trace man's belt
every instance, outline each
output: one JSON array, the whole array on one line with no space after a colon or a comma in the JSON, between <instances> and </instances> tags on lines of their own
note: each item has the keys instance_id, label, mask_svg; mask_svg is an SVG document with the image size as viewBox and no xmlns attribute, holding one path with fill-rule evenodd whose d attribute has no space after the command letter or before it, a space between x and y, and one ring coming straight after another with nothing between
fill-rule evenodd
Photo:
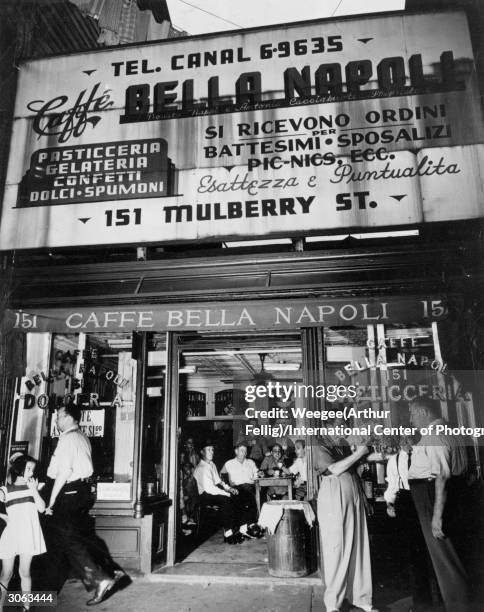
<instances>
[{"instance_id":1,"label":"man's belt","mask_svg":"<svg viewBox=\"0 0 484 612\"><path fill-rule=\"evenodd\" d=\"M416 479L408 479L409 484L417 484L434 482L435 479L430 477L426 478Z\"/></svg>"},{"instance_id":2,"label":"man's belt","mask_svg":"<svg viewBox=\"0 0 484 612\"><path fill-rule=\"evenodd\" d=\"M70 491L83 484L88 484L92 481L91 480L90 478L84 478L80 479L77 479L73 481L66 482L61 491L63 492Z\"/></svg>"}]
</instances>

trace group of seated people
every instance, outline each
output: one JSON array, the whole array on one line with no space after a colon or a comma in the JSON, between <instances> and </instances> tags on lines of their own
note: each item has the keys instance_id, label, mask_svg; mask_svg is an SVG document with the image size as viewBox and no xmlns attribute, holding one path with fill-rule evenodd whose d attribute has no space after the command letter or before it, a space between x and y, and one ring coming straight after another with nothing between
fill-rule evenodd
<instances>
[{"instance_id":1,"label":"group of seated people","mask_svg":"<svg viewBox=\"0 0 484 612\"><path fill-rule=\"evenodd\" d=\"M304 440L298 440L291 446L296 459L291 459L289 453L277 441L258 462L248 456L248 450L254 447L247 440L240 440L234 447L235 457L225 462L219 475L217 468L213 460L215 449L213 444L209 442L202 447L199 456L194 447L193 441L190 437L185 444L181 469L182 473L180 499L182 506L182 522L185 529L196 522L196 509L199 505L206 506L216 506L220 509L222 525L224 529L224 541L230 544L242 543L244 540L261 537L263 531L257 526L258 512L255 497L255 481L260 477L294 476L295 499L306 499L307 474L305 446ZM272 486L267 489L267 499L280 499L287 498L287 488Z\"/></svg>"}]
</instances>

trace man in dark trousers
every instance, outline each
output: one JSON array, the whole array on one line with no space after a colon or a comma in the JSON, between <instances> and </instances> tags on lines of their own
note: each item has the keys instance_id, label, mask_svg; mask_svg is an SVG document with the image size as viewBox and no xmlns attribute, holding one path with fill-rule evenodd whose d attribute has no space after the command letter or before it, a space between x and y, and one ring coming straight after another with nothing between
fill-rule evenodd
<instances>
[{"instance_id":1,"label":"man in dark trousers","mask_svg":"<svg viewBox=\"0 0 484 612\"><path fill-rule=\"evenodd\" d=\"M239 531L248 539L253 538L262 537L261 530L257 527L258 511L255 496L255 482L258 476L258 470L254 461L247 458L247 444L243 441L237 443L234 448L235 453L235 457L225 463L221 471L221 476L227 479L229 485L238 491L238 495L233 500L239 513L240 523Z\"/></svg>"},{"instance_id":2,"label":"man in dark trousers","mask_svg":"<svg viewBox=\"0 0 484 612\"><path fill-rule=\"evenodd\" d=\"M468 582L466 572L453 544L454 529L459 512L459 499L465 492L465 475L467 468L467 457L464 441L461 437L446 435L436 432L436 426L446 424L440 417L440 411L435 402L427 397L418 397L410 403L410 422L423 434L427 428L428 435L423 435L418 443L414 445L408 475L408 479L412 496L445 607L448 612L463 612L468 610Z\"/></svg>"},{"instance_id":3,"label":"man in dark trousers","mask_svg":"<svg viewBox=\"0 0 484 612\"><path fill-rule=\"evenodd\" d=\"M400 441L400 449L398 453L389 457L387 465L387 477L388 487L384 493L384 497L387 505L387 515L396 520L396 534L400 543L399 554L406 567L410 570L409 575L412 594L412 612L423 612L432 610L432 599L429 570L430 561L408 482L408 470L411 464L412 445L416 442L409 437L403 437Z\"/></svg>"},{"instance_id":4,"label":"man in dark trousers","mask_svg":"<svg viewBox=\"0 0 484 612\"><path fill-rule=\"evenodd\" d=\"M70 401L57 410L56 424L60 434L58 444L49 464L47 475L50 480L50 493L46 513L50 518L47 529L49 562L54 564L58 576L68 563L75 576L81 579L88 591L95 590L94 595L86 604L91 605L100 604L124 573L115 571L115 567L100 545L99 540L92 529L89 514L91 504L91 486L88 480L93 473L93 467L90 440L79 430L80 408Z\"/></svg>"},{"instance_id":5,"label":"man in dark trousers","mask_svg":"<svg viewBox=\"0 0 484 612\"><path fill-rule=\"evenodd\" d=\"M238 490L222 481L213 460L214 452L214 447L211 443L207 442L201 450L201 459L197 467L194 472L194 476L197 482L199 494L202 504L209 505L213 504L220 507L222 524L224 531L224 542L230 544L241 544L245 539L244 535L238 530L241 525L240 512L236 502L236 499L239 494Z\"/></svg>"}]
</instances>

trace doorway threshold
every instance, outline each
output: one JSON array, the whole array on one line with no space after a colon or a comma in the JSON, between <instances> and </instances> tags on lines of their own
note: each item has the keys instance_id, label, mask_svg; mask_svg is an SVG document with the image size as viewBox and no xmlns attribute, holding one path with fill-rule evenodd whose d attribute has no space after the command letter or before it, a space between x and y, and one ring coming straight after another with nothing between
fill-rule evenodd
<instances>
[{"instance_id":1,"label":"doorway threshold","mask_svg":"<svg viewBox=\"0 0 484 612\"><path fill-rule=\"evenodd\" d=\"M172 567L161 568L146 576L146 579L152 582L167 582L209 584L216 583L222 584L295 585L319 586L322 582L318 572L303 577L293 578L282 578L269 575L267 563L223 563L191 562L178 563Z\"/></svg>"},{"instance_id":2,"label":"doorway threshold","mask_svg":"<svg viewBox=\"0 0 484 612\"><path fill-rule=\"evenodd\" d=\"M147 578L153 581L180 582L233 584L284 585L304 584L308 586L321 585L319 572L300 578L281 578L268 575L268 557L267 534L263 538L249 540L237 545L229 545L223 542L223 531L219 529L215 532L185 548L186 553L180 562L171 567L165 567L154 570Z\"/></svg>"}]
</instances>

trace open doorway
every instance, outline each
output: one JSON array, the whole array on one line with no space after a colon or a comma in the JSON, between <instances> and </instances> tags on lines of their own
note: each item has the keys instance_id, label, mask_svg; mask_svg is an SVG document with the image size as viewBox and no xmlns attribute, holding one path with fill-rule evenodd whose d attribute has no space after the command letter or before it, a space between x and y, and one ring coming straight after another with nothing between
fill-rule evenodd
<instances>
[{"instance_id":1,"label":"open doorway","mask_svg":"<svg viewBox=\"0 0 484 612\"><path fill-rule=\"evenodd\" d=\"M176 561L188 564L197 563L227 565L237 563L240 571L253 571L259 566L266 571L267 547L265 539L250 539L235 547L224 543L224 535L219 508L197 505L197 484L194 474L203 446L210 444L214 449L213 460L219 474L223 475L225 463L234 458L234 446L243 439L247 445L247 457L253 460L259 470L274 443L280 443L288 463L294 459L294 441L288 437L279 439L269 434L277 424L291 424L291 414L281 422L274 409L287 409L294 405L294 398L277 397L276 382L288 385L303 381L301 341L300 332L280 334L184 335L179 336L178 457L178 495L176 529ZM256 385L267 385L273 383L272 397L254 397L246 392ZM252 433L263 426L268 426L263 433ZM267 491L262 491L263 500Z\"/></svg>"}]
</instances>

